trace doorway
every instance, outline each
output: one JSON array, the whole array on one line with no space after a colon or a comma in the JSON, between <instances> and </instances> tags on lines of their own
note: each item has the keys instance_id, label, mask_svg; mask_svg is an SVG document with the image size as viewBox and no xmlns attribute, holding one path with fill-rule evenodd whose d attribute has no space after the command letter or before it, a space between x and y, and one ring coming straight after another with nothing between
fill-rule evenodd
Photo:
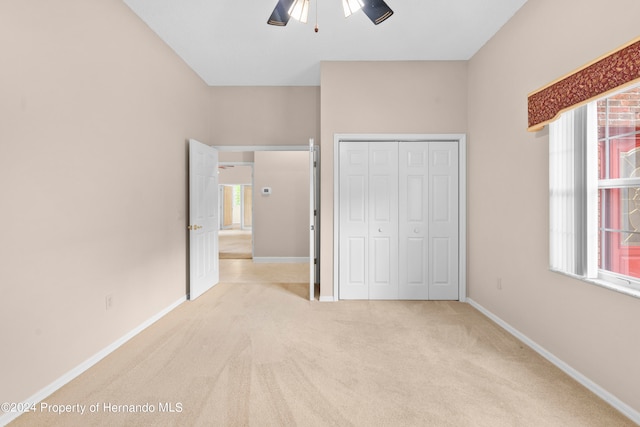
<instances>
[{"instance_id":1,"label":"doorway","mask_svg":"<svg viewBox=\"0 0 640 427\"><path fill-rule=\"evenodd\" d=\"M247 230L251 230L253 215L252 213L253 193L251 184L219 184L220 222L220 230L232 229ZM225 179L224 174L226 167L221 166L220 177L221 180Z\"/></svg>"},{"instance_id":2,"label":"doorway","mask_svg":"<svg viewBox=\"0 0 640 427\"><path fill-rule=\"evenodd\" d=\"M219 189L219 216L220 220L219 233L219 259L252 259L253 255L252 234L253 215L252 198L253 164L250 162L227 162L221 161L218 167Z\"/></svg>"},{"instance_id":3,"label":"doorway","mask_svg":"<svg viewBox=\"0 0 640 427\"><path fill-rule=\"evenodd\" d=\"M253 259L252 233L252 210L251 185L237 184L232 185L226 184L220 184L220 195L219 199L220 207L220 215L221 221L219 233L219 259ZM223 173L219 175L223 179Z\"/></svg>"},{"instance_id":4,"label":"doorway","mask_svg":"<svg viewBox=\"0 0 640 427\"><path fill-rule=\"evenodd\" d=\"M301 267L307 264L309 272L309 295L312 300L317 293L319 266L316 255L319 251L318 226L317 216L319 199L319 149L310 139L308 146L217 146L220 153L220 259L251 259L251 263L282 263L297 264ZM235 234L237 240L242 233L250 233L251 256L246 251L240 254L225 250L226 234ZM251 167L251 178L243 181L229 181L225 176L229 173L237 173L241 166Z\"/></svg>"}]
</instances>

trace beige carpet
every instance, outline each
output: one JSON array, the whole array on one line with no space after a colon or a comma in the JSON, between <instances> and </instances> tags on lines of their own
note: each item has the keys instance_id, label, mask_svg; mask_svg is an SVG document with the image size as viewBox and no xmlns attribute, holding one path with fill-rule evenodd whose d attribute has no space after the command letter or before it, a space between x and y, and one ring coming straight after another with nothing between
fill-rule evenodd
<instances>
[{"instance_id":1,"label":"beige carpet","mask_svg":"<svg viewBox=\"0 0 640 427\"><path fill-rule=\"evenodd\" d=\"M255 264L247 260L221 260L221 283L195 301L183 304L45 401L49 404L75 404L98 405L95 413L59 415L30 412L15 421L12 426L490 426L632 426L631 422L468 305L455 302L373 302L359 301L324 303L307 301L306 264L280 265ZM147 405L153 413L114 413L110 405Z\"/></svg>"},{"instance_id":2,"label":"beige carpet","mask_svg":"<svg viewBox=\"0 0 640 427\"><path fill-rule=\"evenodd\" d=\"M219 230L219 259L252 259L252 236L251 231L241 230Z\"/></svg>"}]
</instances>

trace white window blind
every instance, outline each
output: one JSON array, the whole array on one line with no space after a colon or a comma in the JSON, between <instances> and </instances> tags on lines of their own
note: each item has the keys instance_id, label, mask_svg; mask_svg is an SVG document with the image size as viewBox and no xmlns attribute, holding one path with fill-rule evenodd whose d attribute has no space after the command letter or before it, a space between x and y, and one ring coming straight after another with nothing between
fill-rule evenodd
<instances>
[{"instance_id":1,"label":"white window blind","mask_svg":"<svg viewBox=\"0 0 640 427\"><path fill-rule=\"evenodd\" d=\"M598 218L597 165L598 159L596 106L592 103L566 112L549 125L549 173L550 195L550 269L591 279L597 277L598 265Z\"/></svg>"}]
</instances>

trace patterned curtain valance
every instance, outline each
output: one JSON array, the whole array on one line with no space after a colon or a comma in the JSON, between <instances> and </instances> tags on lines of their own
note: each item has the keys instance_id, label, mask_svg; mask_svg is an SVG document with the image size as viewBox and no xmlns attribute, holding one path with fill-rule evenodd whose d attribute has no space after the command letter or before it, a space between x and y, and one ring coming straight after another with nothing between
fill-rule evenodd
<instances>
[{"instance_id":1,"label":"patterned curtain valance","mask_svg":"<svg viewBox=\"0 0 640 427\"><path fill-rule=\"evenodd\" d=\"M639 38L609 54L550 84L528 95L528 130L533 132L541 130L545 125L552 121L562 112L631 83L640 78L640 38Z\"/></svg>"}]
</instances>

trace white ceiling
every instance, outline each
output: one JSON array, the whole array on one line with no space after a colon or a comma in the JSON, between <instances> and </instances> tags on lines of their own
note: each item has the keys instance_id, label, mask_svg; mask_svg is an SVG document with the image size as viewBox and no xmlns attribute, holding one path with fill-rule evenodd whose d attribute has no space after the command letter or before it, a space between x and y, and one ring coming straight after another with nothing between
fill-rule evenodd
<instances>
[{"instance_id":1,"label":"white ceiling","mask_svg":"<svg viewBox=\"0 0 640 427\"><path fill-rule=\"evenodd\" d=\"M304 24L291 19L286 27L271 26L266 23L278 0L122 0L210 86L295 86L320 85L320 61L361 60L466 60L471 58L514 14L527 0L385 0L394 12L393 16L376 26L361 11L345 19L340 0L311 0L309 22ZM318 13L319 32L315 34L316 8Z\"/></svg>"}]
</instances>

